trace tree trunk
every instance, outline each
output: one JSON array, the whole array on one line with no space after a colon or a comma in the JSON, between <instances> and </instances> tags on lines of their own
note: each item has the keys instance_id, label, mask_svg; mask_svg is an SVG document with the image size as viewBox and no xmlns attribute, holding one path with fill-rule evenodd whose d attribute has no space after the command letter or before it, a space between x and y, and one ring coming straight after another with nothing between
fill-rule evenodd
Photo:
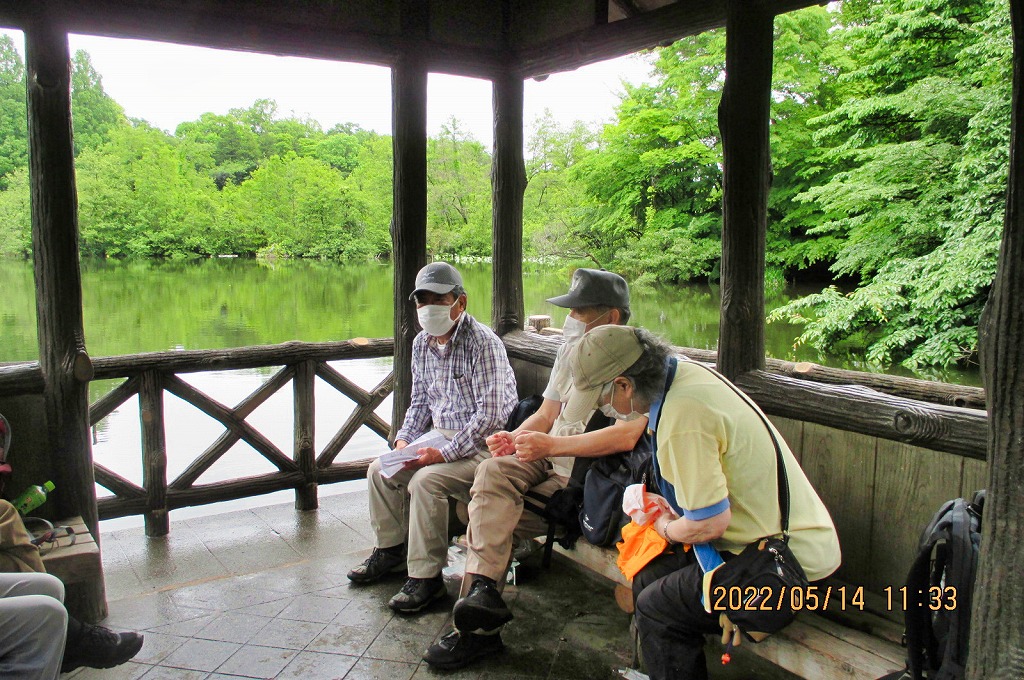
<instances>
[{"instance_id":1,"label":"tree trunk","mask_svg":"<svg viewBox=\"0 0 1024 680\"><path fill-rule=\"evenodd\" d=\"M773 46L773 15L761 1L726 0L726 78L719 110L719 123L723 147L723 220L721 280L721 308L718 368L730 380L750 370L763 369L765 364L764 321L764 280L768 191L771 183L769 125Z\"/></svg>"},{"instance_id":2,"label":"tree trunk","mask_svg":"<svg viewBox=\"0 0 1024 680\"><path fill-rule=\"evenodd\" d=\"M392 70L394 185L394 207L391 227L394 265L394 361L395 383L392 420L393 434L400 427L411 399L412 378L411 371L412 342L418 331L415 309L407 298L414 289L416 273L426 264L426 224L427 204L426 131L427 73L417 59L409 58L399 62Z\"/></svg>"},{"instance_id":3,"label":"tree trunk","mask_svg":"<svg viewBox=\"0 0 1024 680\"><path fill-rule=\"evenodd\" d=\"M1024 296L1024 133L1020 124L1024 111L1024 0L1010 0L1014 44L1009 177L1004 227L996 279L982 320L981 357L988 402L990 428L989 449L989 481L982 528L983 537L979 569L975 584L967 675L968 679L1024 678L1024 538L1024 305L1020 302Z\"/></svg>"},{"instance_id":4,"label":"tree trunk","mask_svg":"<svg viewBox=\"0 0 1024 680\"><path fill-rule=\"evenodd\" d=\"M492 281L492 327L500 335L512 330L521 330L523 326L524 306L522 264L523 242L523 204L526 180L523 150L523 80L511 73L493 80L493 106L495 145L491 179L493 200L492 207L493 270Z\"/></svg>"}]
</instances>

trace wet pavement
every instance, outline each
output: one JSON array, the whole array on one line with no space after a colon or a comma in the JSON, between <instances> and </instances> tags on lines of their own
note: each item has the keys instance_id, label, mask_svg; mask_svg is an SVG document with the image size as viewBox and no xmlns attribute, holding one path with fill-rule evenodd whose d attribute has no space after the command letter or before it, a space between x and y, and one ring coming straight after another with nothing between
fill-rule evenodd
<instances>
[{"instance_id":1,"label":"wet pavement","mask_svg":"<svg viewBox=\"0 0 1024 680\"><path fill-rule=\"evenodd\" d=\"M398 680L430 678L544 679L617 678L616 669L629 665L632 653L628 616L616 607L610 584L557 559L549 571L539 568L539 555L529 557L517 571L517 584L506 587L505 597L516 618L503 629L505 651L457 672L434 671L420 659L427 647L450 630L451 597L442 599L420 615L399 616L386 607L387 600L403 585L400 576L370 586L354 586L344 574L365 558L373 545L364 492L322 497L318 511L300 512L285 504L175 521L167 537L147 539L141 527L103 533L101 538L110 616L102 623L115 630L136 630L145 633L145 644L135 660L109 670L82 669L61 678L221 680L231 678ZM768 677L768 668L747 666L742 658L735 661L727 677Z\"/></svg>"}]
</instances>

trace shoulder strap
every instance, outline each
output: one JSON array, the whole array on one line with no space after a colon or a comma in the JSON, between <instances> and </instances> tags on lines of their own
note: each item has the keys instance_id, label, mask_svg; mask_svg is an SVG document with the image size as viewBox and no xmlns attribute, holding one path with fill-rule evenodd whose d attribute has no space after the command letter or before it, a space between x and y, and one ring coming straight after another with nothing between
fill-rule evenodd
<instances>
[{"instance_id":1,"label":"shoulder strap","mask_svg":"<svg viewBox=\"0 0 1024 680\"><path fill-rule=\"evenodd\" d=\"M790 498L788 480L781 447L772 427L763 413L753 400L717 371L701 363L694 362L698 365L712 373L728 386L756 412L766 427L771 438L775 449L777 462L777 477L778 495L781 518L781 527L784 538L788 541L789 531Z\"/></svg>"}]
</instances>

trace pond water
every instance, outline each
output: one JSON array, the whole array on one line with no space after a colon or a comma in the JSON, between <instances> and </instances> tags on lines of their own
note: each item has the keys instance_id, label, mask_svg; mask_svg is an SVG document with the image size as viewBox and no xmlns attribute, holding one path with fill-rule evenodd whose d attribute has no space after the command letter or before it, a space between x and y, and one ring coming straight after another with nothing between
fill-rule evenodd
<instances>
[{"instance_id":1,"label":"pond water","mask_svg":"<svg viewBox=\"0 0 1024 680\"><path fill-rule=\"evenodd\" d=\"M87 346L93 357L175 349L214 349L300 340L312 342L391 336L393 327L392 265L250 260L227 258L182 263L130 262L84 262L82 268L84 321ZM715 349L718 334L719 292L715 285L635 288L632 292L632 324L644 326L680 346ZM32 265L25 261L0 260L0 288L7 293L0 313L0 362L34 360L38 357ZM132 398L94 428L94 460L136 483L142 482L137 399ZM169 480L173 478L224 431L221 425L185 402L165 392ZM562 266L527 264L523 283L526 314L551 314L553 325L560 326L567 312L544 301L566 291L571 270ZM223 404L235 406L264 382L274 369L181 375L184 379ZM824 357L809 347L793 347L800 327L773 323L766 328L767 355L795 361L806 360L837 367L872 370L854 357ZM286 453L291 451L292 425L291 389L285 388L249 416L250 422ZM351 411L353 402L320 382L316 390L317 450L321 450ZM244 444L238 444L198 481L202 483L273 471L272 465ZM491 265L461 264L469 299L469 313L487 322L490 318ZM390 372L391 359L336 362L333 367L366 390L373 387ZM352 460L383 452L387 447L377 435L363 427L337 460ZM789 288L767 301L769 310L816 288ZM237 508L239 503L174 511L175 518ZM92 383L89 400L94 401L116 386L116 380ZM939 376L946 381L977 385L977 375L950 372ZM291 491L244 501L259 504L291 501ZM362 482L350 482L323 487L321 493L337 493ZM386 420L390 419L390 398L377 411Z\"/></svg>"}]
</instances>

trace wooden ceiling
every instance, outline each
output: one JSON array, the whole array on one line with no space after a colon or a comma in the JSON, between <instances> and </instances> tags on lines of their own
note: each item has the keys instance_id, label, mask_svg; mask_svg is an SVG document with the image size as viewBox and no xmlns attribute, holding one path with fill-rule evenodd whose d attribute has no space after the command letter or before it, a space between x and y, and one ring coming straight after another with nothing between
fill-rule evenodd
<instances>
[{"instance_id":1,"label":"wooden ceiling","mask_svg":"<svg viewBox=\"0 0 1024 680\"><path fill-rule=\"evenodd\" d=\"M70 33L153 40L217 48L368 63L389 66L403 59L415 60L431 71L488 78L511 72L525 78L537 77L672 42L676 39L724 25L726 2L761 3L777 14L827 1L823 0L30 0L0 0L0 26L29 30L33 21L55 21Z\"/></svg>"}]
</instances>

